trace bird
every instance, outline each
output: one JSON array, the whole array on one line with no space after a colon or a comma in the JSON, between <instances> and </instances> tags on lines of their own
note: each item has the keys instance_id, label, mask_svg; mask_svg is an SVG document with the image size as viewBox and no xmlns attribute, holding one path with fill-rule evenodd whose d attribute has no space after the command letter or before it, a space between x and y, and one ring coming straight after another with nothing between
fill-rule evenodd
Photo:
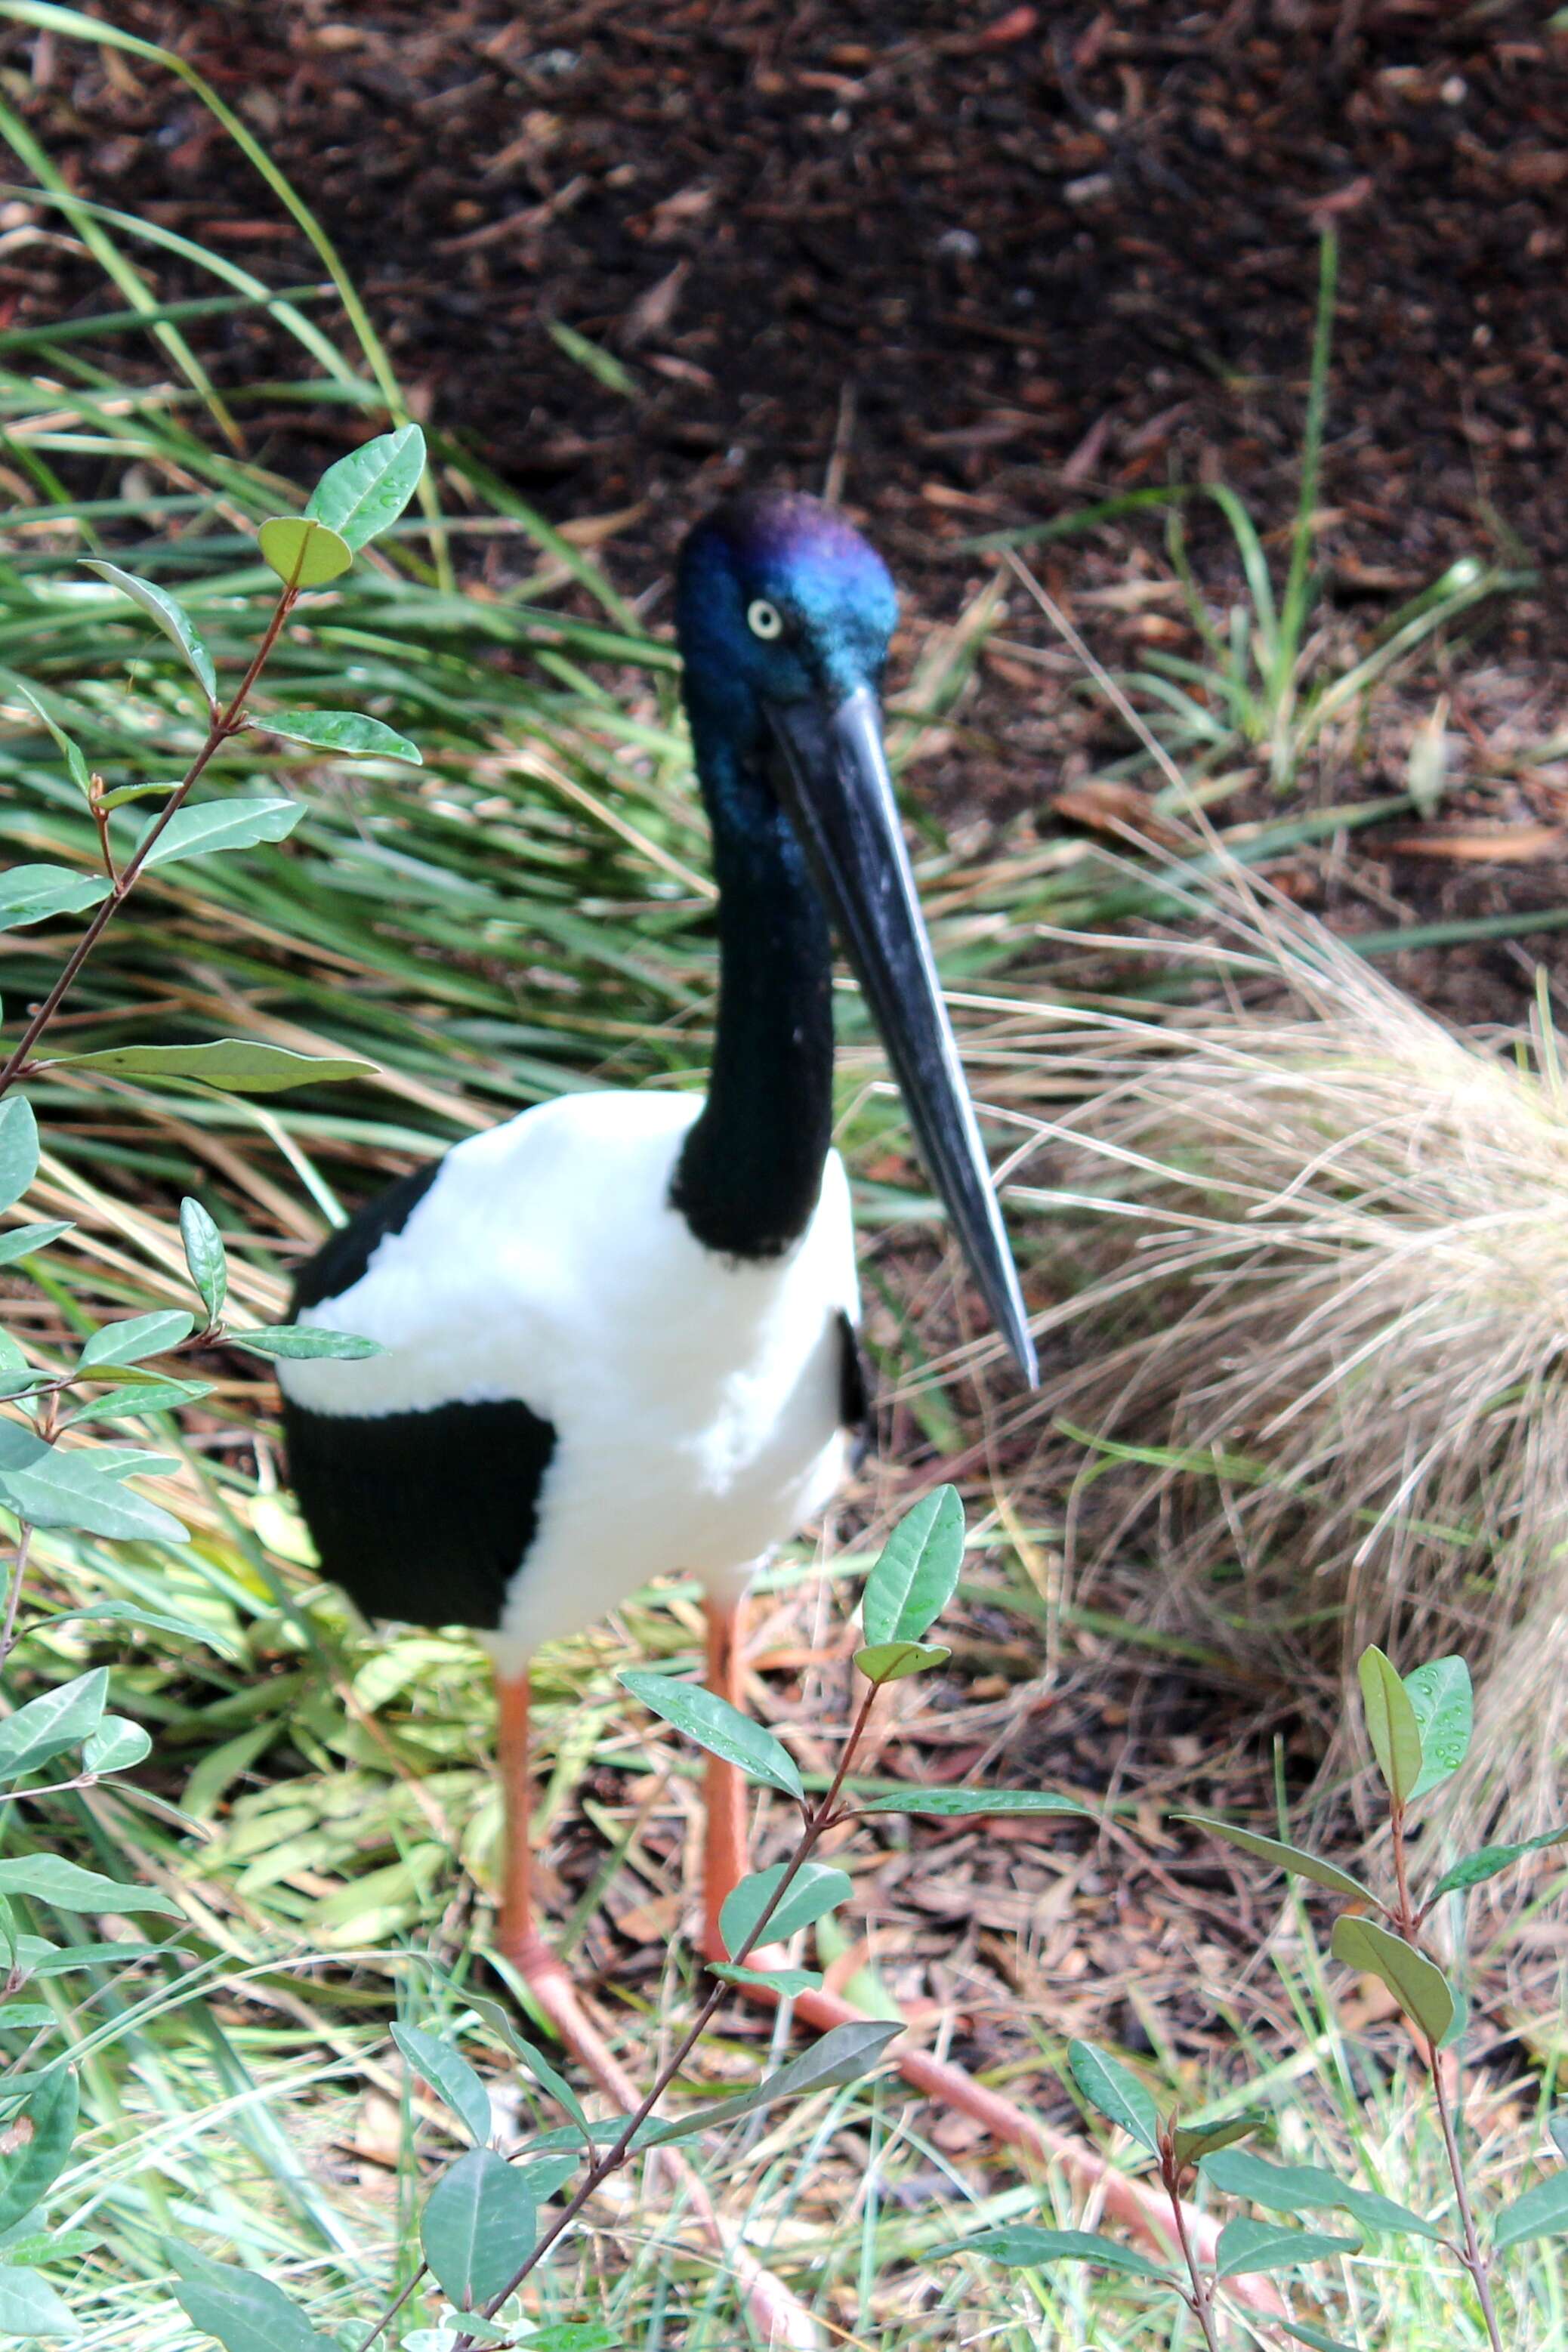
<instances>
[{"instance_id":1,"label":"bird","mask_svg":"<svg viewBox=\"0 0 1568 2352\"><path fill-rule=\"evenodd\" d=\"M1037 1380L1027 1315L926 933L884 751L879 695L899 602L885 562L839 509L798 491L757 491L720 505L689 531L677 563L676 623L683 695L717 880L718 995L706 1096L658 1088L574 1092L531 1107L395 1182L328 1239L295 1277L294 1320L374 1340L381 1352L357 1360L293 1359L279 1365L289 1476L324 1571L372 1618L469 1626L490 1654L497 1680L506 1849L496 1948L532 1979L553 1966L531 1906L528 1753L529 1664L539 1648L590 1625L661 1572L697 1578L705 1595L709 1686L738 1704L736 1612L754 1565L821 1514L847 1479L868 1421L849 1182L833 1142L833 933L837 931L880 1034L921 1156L985 1307L1026 1382ZM708 1763L703 1944L722 1959L719 1912L746 1866L743 1780L716 1757Z\"/></svg>"}]
</instances>

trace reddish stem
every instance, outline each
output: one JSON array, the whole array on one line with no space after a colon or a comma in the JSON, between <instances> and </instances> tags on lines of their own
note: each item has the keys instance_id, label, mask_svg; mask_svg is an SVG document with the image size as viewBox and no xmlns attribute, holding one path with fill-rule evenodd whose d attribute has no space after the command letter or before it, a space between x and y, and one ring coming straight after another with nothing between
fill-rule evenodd
<instances>
[{"instance_id":1,"label":"reddish stem","mask_svg":"<svg viewBox=\"0 0 1568 2352\"><path fill-rule=\"evenodd\" d=\"M14 1085L107 926L133 888L151 850L219 748L239 728L246 701L298 598L298 586L291 583L284 587L258 647L228 706L213 719L205 740L176 789L102 901L45 998L33 1013L17 1045L0 1071L0 1097Z\"/></svg>"}]
</instances>

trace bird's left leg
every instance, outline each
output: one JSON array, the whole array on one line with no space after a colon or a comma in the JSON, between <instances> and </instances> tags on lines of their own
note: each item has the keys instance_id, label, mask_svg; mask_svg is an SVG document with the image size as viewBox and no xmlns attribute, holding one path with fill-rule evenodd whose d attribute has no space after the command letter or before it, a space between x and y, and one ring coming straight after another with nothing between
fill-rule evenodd
<instances>
[{"instance_id":1,"label":"bird's left leg","mask_svg":"<svg viewBox=\"0 0 1568 2352\"><path fill-rule=\"evenodd\" d=\"M526 1670L510 1675L497 1670L496 1682L499 1712L498 1760L503 1807L503 1869L500 1912L497 1928L497 1948L528 1978L560 1966L536 1929L531 1902L531 1794L529 1757L531 1682Z\"/></svg>"},{"instance_id":2,"label":"bird's left leg","mask_svg":"<svg viewBox=\"0 0 1568 2352\"><path fill-rule=\"evenodd\" d=\"M729 1958L720 1932L720 1915L726 1897L749 1869L746 1783L738 1767L710 1753L706 1765L703 1911L703 1953L710 1961L725 1961ZM742 1706L740 1649L741 1601L710 1598L705 1603L708 1640L708 1689L739 1709Z\"/></svg>"}]
</instances>

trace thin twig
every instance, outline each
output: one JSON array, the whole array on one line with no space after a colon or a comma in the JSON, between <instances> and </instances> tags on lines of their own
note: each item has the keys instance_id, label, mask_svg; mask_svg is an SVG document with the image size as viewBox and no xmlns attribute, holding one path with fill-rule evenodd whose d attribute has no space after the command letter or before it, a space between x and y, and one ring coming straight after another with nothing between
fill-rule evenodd
<instances>
[{"instance_id":1,"label":"thin twig","mask_svg":"<svg viewBox=\"0 0 1568 2352\"><path fill-rule=\"evenodd\" d=\"M299 585L292 582L285 584L258 647L228 705L213 716L205 740L177 787L103 899L45 998L34 1011L18 1043L0 1072L0 1097L15 1084L102 933L135 886L150 852L218 750L240 728L246 702L297 600Z\"/></svg>"},{"instance_id":2,"label":"thin twig","mask_svg":"<svg viewBox=\"0 0 1568 2352\"><path fill-rule=\"evenodd\" d=\"M1436 2042L1430 2035L1422 2034L1421 2043L1427 2063L1463 2231L1463 2245L1451 2248L1473 2282L1493 2352L1505 2352L1492 2300L1487 2262L1479 2241L1443 2065ZM1397 1888L1396 1923L1400 1935L1414 1942L1419 1922L1409 1893L1404 1803L1396 1800L1391 1806L1392 1853Z\"/></svg>"},{"instance_id":3,"label":"thin twig","mask_svg":"<svg viewBox=\"0 0 1568 2352\"><path fill-rule=\"evenodd\" d=\"M16 1551L6 1601L4 1622L0 1629L0 1665L4 1664L16 1643L16 1621L34 1528L31 1523L22 1520L19 1524Z\"/></svg>"},{"instance_id":4,"label":"thin twig","mask_svg":"<svg viewBox=\"0 0 1568 2352\"><path fill-rule=\"evenodd\" d=\"M1184 2201L1180 2194L1179 2178L1173 2159L1166 2156L1162 2158L1162 2178L1171 2203L1177 2240L1191 2282L1191 2293L1185 2297L1201 2328L1208 2352L1220 2352L1219 2340L1215 2330L1212 2284L1206 2280L1189 2239Z\"/></svg>"},{"instance_id":5,"label":"thin twig","mask_svg":"<svg viewBox=\"0 0 1568 2352\"><path fill-rule=\"evenodd\" d=\"M1425 2050L1464 2235L1464 2248L1460 2258L1473 2283L1488 2332L1491 2352L1506 2352L1492 2298L1487 2261L1479 2241L1456 2128L1436 2042L1426 2035Z\"/></svg>"}]
</instances>

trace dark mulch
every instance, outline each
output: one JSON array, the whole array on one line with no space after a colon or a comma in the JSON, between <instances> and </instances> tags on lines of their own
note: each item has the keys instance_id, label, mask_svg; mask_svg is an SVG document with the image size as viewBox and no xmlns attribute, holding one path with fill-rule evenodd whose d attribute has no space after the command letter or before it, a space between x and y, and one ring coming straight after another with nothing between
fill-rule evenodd
<instances>
[{"instance_id":1,"label":"dark mulch","mask_svg":"<svg viewBox=\"0 0 1568 2352\"><path fill-rule=\"evenodd\" d=\"M954 541L1173 479L1225 478L1278 531L1295 499L1318 233L1332 220L1344 247L1320 548L1341 616L1364 631L1464 552L1531 562L1542 583L1482 628L1486 662L1453 692L1455 740L1543 738L1554 723L1568 548L1567 309L1568 49L1533 0L1273 0L1273 5L947 8L935 0L716 0L631 10L610 0L215 5L117 0L114 23L176 48L252 126L316 210L360 284L417 404L556 519L619 516L605 561L661 614L669 553L695 510L736 482L783 478L819 487L834 464L907 584L915 632L957 613L985 573ZM76 184L289 283L317 275L307 243L196 99L151 64L24 31L5 37L9 89ZM1035 667L995 646L961 748L921 779L950 812L1026 822L1114 739L1077 700L1039 616L1016 610L1008 629ZM1558 856L1415 858L1372 837L1292 883L1331 905L1471 915L1568 901L1568 868ZM0 259L0 310L23 321L105 303L97 271L66 253L28 245ZM1160 567L1157 519L1051 547L1047 576L1068 600ZM1529 976L1508 940L1409 973L1452 1011L1507 1014ZM362 429L346 411L247 410L251 446L302 471ZM1454 680L1439 668L1355 776L1313 772L1301 790L1336 802L1398 785L1410 726ZM1500 781L1478 760L1451 813L1556 825L1563 793L1552 780ZM1107 660L1185 645L1180 609L1159 603L1079 612ZM238 384L298 363L251 320L192 331L222 382ZM629 392L609 389L552 340L552 325L586 336L631 374ZM1194 510L1198 566L1222 593L1236 566L1217 518Z\"/></svg>"}]
</instances>

